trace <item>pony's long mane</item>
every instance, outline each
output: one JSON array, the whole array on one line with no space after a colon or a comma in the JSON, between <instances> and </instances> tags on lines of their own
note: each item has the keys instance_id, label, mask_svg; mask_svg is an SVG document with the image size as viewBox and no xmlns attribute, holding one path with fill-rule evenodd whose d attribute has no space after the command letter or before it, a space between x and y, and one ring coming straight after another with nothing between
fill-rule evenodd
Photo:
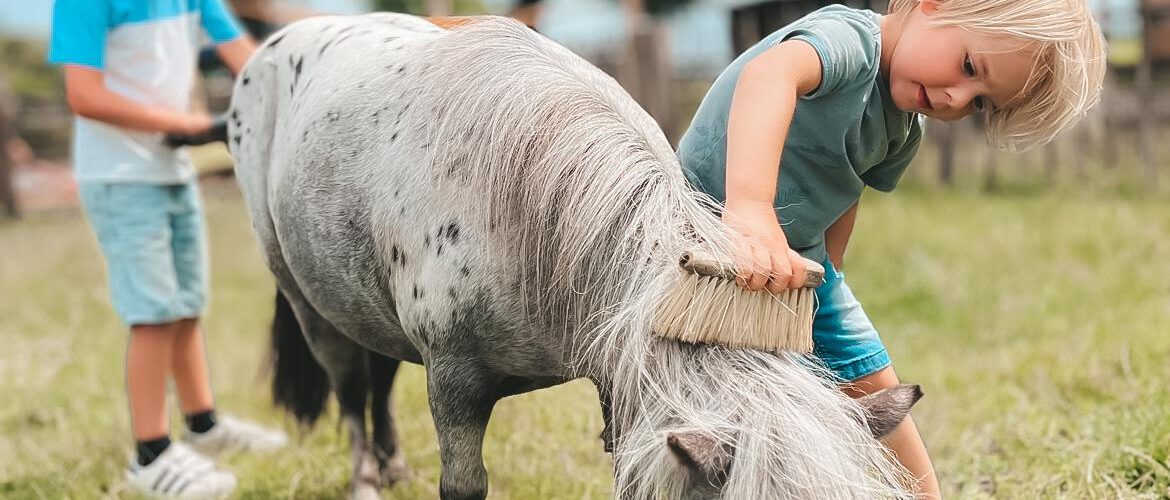
<instances>
[{"instance_id":1,"label":"pony's long mane","mask_svg":"<svg viewBox=\"0 0 1170 500\"><path fill-rule=\"evenodd\" d=\"M428 44L417 60L428 62L414 89L425 111L413 113L416 125L429 131L433 182L473 182L487 194L490 223L508 240L499 250L521 276L521 305L530 324L567 336L568 358L577 373L611 386L615 432L615 489L622 498L683 498L689 475L665 446L667 432L689 430L700 431L735 449L733 465L721 492L727 498L903 498L901 470L859 421L859 408L803 357L712 347L693 347L653 337L650 326L656 306L679 278L678 256L700 243L718 255L729 255L729 230L712 213L713 201L686 186L677 158L658 126L612 79L575 55L512 21L490 20L459 28Z\"/></svg>"}]
</instances>

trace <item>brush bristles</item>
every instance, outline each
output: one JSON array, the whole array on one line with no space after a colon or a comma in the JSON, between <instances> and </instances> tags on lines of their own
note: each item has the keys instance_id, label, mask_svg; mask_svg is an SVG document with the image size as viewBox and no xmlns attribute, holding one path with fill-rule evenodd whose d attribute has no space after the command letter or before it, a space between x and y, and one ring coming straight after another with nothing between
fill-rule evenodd
<instances>
[{"instance_id":1,"label":"brush bristles","mask_svg":"<svg viewBox=\"0 0 1170 500\"><path fill-rule=\"evenodd\" d=\"M659 308L655 319L654 332L662 337L695 344L716 344L734 348L747 348L770 352L789 351L808 353L812 351L812 324L816 300L814 288L789 289L779 294L773 294L765 290L754 292L746 291L730 280L682 272L682 278Z\"/></svg>"}]
</instances>

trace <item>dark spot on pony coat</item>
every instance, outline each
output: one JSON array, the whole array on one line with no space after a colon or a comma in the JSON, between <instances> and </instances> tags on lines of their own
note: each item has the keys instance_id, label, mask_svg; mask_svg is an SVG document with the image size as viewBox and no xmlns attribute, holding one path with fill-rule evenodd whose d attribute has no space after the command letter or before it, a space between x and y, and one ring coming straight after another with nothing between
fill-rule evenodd
<instances>
[{"instance_id":1,"label":"dark spot on pony coat","mask_svg":"<svg viewBox=\"0 0 1170 500\"><path fill-rule=\"evenodd\" d=\"M247 86L250 82L250 77L246 75L242 78L242 85Z\"/></svg>"},{"instance_id":2,"label":"dark spot on pony coat","mask_svg":"<svg viewBox=\"0 0 1170 500\"><path fill-rule=\"evenodd\" d=\"M465 277L469 276L470 272L469 268L467 265L463 265L460 270L461 275Z\"/></svg>"},{"instance_id":3,"label":"dark spot on pony coat","mask_svg":"<svg viewBox=\"0 0 1170 500\"><path fill-rule=\"evenodd\" d=\"M424 236L424 244L426 248L430 248L430 239L429 235L425 235L427 236Z\"/></svg>"},{"instance_id":4,"label":"dark spot on pony coat","mask_svg":"<svg viewBox=\"0 0 1170 500\"><path fill-rule=\"evenodd\" d=\"M235 144L238 146L240 145L242 137L241 135L237 134L232 138Z\"/></svg>"},{"instance_id":5,"label":"dark spot on pony coat","mask_svg":"<svg viewBox=\"0 0 1170 500\"><path fill-rule=\"evenodd\" d=\"M449 287L448 289L448 293L449 297L453 300L457 300L457 293L455 288L453 287Z\"/></svg>"},{"instance_id":6,"label":"dark spot on pony coat","mask_svg":"<svg viewBox=\"0 0 1170 500\"><path fill-rule=\"evenodd\" d=\"M280 36L273 39L268 43L267 47L270 48L274 47L278 44L284 39L287 34L288 33L285 33L280 35Z\"/></svg>"},{"instance_id":7,"label":"dark spot on pony coat","mask_svg":"<svg viewBox=\"0 0 1170 500\"><path fill-rule=\"evenodd\" d=\"M452 243L458 242L457 241L459 233L459 228L455 222L451 222L447 227L447 236Z\"/></svg>"}]
</instances>

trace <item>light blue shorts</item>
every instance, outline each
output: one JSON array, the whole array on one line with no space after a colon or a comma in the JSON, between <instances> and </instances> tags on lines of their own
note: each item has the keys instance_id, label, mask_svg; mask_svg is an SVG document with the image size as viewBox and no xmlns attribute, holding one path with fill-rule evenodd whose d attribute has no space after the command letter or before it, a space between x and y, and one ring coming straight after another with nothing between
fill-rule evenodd
<instances>
[{"instance_id":1,"label":"light blue shorts","mask_svg":"<svg viewBox=\"0 0 1170 500\"><path fill-rule=\"evenodd\" d=\"M844 280L844 273L838 272L827 258L823 264L826 270L825 281L817 290L818 307L813 324L814 354L835 374L844 381L853 381L876 372L891 364L890 358L875 328Z\"/></svg>"},{"instance_id":2,"label":"light blue shorts","mask_svg":"<svg viewBox=\"0 0 1170 500\"><path fill-rule=\"evenodd\" d=\"M105 256L112 303L121 320L127 325L158 324L200 316L205 304L207 259L202 212L197 185L193 181L187 184L175 185L87 182L79 184L79 192L83 207Z\"/></svg>"}]
</instances>

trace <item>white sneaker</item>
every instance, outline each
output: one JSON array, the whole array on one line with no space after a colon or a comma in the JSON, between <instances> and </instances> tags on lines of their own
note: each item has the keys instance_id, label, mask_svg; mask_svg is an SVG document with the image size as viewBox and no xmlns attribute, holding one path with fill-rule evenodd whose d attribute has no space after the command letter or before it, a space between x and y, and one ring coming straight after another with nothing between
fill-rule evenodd
<instances>
[{"instance_id":1,"label":"white sneaker","mask_svg":"<svg viewBox=\"0 0 1170 500\"><path fill-rule=\"evenodd\" d=\"M187 432L183 437L184 441L194 449L208 455L215 456L228 451L243 451L264 452L271 451L284 447L288 441L287 436L279 430L268 429L253 423L239 420L227 415L218 418L214 427L206 432L202 433Z\"/></svg>"},{"instance_id":2,"label":"white sneaker","mask_svg":"<svg viewBox=\"0 0 1170 500\"><path fill-rule=\"evenodd\" d=\"M192 450L182 443L174 442L148 466L140 466L135 459L126 473L126 479L130 489L153 498L192 500L197 499L207 499L227 497L236 487L236 478L232 473L218 468L210 459Z\"/></svg>"}]
</instances>

